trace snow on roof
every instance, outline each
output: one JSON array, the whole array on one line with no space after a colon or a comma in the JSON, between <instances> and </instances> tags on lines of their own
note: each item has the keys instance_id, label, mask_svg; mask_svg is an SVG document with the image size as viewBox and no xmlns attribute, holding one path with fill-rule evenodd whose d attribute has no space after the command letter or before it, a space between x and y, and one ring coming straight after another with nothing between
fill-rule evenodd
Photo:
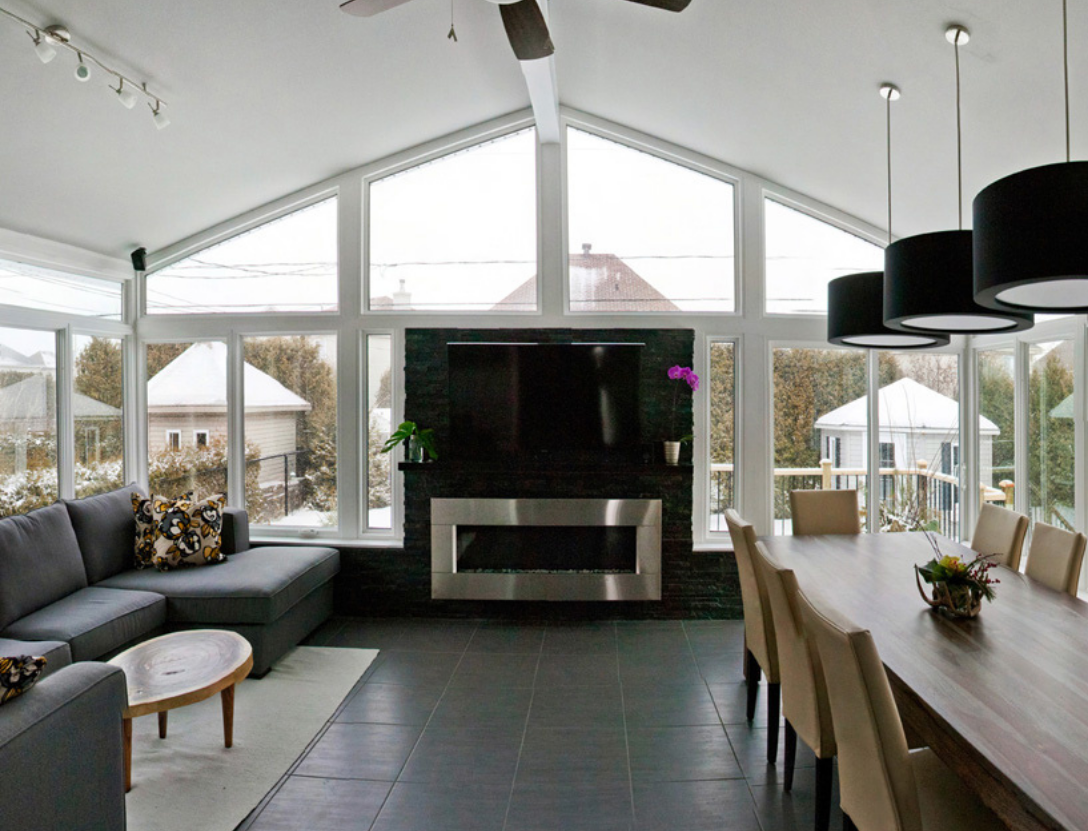
<instances>
[{"instance_id":1,"label":"snow on roof","mask_svg":"<svg viewBox=\"0 0 1088 831\"><path fill-rule=\"evenodd\" d=\"M1074 415L1074 397L1072 393L1050 410L1049 414L1051 418L1073 419Z\"/></svg>"},{"instance_id":2,"label":"snow on roof","mask_svg":"<svg viewBox=\"0 0 1088 831\"><path fill-rule=\"evenodd\" d=\"M0 422L16 421L55 418L55 401L49 396L49 386L54 383L52 379L39 374L0 389ZM72 392L73 413L76 419L108 419L120 417L121 410L78 392Z\"/></svg>"},{"instance_id":3,"label":"snow on roof","mask_svg":"<svg viewBox=\"0 0 1088 831\"><path fill-rule=\"evenodd\" d=\"M909 378L904 378L879 389L879 416L881 429L888 430L954 432L959 430L960 409L958 402L931 389ZM815 426L822 428L864 429L868 421L868 409L867 396L863 396L818 418ZM985 435L998 435L1000 431L996 424L981 415L979 419L979 432Z\"/></svg>"},{"instance_id":4,"label":"snow on roof","mask_svg":"<svg viewBox=\"0 0 1088 831\"><path fill-rule=\"evenodd\" d=\"M149 380L147 387L148 409L180 407L226 410L227 370L227 350L225 342L196 342ZM244 369L245 406L247 410L264 408L300 411L310 411L311 404L288 389L268 374L246 363Z\"/></svg>"}]
</instances>

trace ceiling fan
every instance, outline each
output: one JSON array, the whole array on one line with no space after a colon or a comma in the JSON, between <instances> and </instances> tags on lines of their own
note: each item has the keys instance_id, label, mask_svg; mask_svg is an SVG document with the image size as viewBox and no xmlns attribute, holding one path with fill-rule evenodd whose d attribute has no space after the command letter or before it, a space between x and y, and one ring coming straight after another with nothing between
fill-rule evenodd
<instances>
[{"instance_id":1,"label":"ceiling fan","mask_svg":"<svg viewBox=\"0 0 1088 831\"><path fill-rule=\"evenodd\" d=\"M510 43L518 60L526 61L547 57L554 52L545 18L536 0L488 0L500 7L500 12ZM372 16L405 3L410 0L347 0L339 6L343 11L353 15L367 17ZM674 12L683 11L692 0L627 0L636 3Z\"/></svg>"}]
</instances>

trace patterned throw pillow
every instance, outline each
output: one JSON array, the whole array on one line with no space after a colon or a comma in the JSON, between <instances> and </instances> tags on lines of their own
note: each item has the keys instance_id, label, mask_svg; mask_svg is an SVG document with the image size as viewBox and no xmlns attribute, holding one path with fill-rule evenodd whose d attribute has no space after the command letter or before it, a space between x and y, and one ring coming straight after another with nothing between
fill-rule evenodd
<instances>
[{"instance_id":1,"label":"patterned throw pillow","mask_svg":"<svg viewBox=\"0 0 1088 831\"><path fill-rule=\"evenodd\" d=\"M136 522L135 555L135 568L140 569L150 566L154 550L154 522L152 516L152 499L143 497L141 493L133 491L131 495L131 500ZM191 496L191 493L185 495Z\"/></svg>"},{"instance_id":2,"label":"patterned throw pillow","mask_svg":"<svg viewBox=\"0 0 1088 831\"><path fill-rule=\"evenodd\" d=\"M132 499L137 520L137 568L150 564L162 572L184 566L195 566L221 562L226 559L221 550L222 517L226 499L222 493L194 503L191 492L173 500L153 495L147 500Z\"/></svg>"},{"instance_id":3,"label":"patterned throw pillow","mask_svg":"<svg viewBox=\"0 0 1088 831\"><path fill-rule=\"evenodd\" d=\"M8 702L30 689L38 679L47 663L46 658L42 657L20 656L22 657L0 657L0 705Z\"/></svg>"}]
</instances>

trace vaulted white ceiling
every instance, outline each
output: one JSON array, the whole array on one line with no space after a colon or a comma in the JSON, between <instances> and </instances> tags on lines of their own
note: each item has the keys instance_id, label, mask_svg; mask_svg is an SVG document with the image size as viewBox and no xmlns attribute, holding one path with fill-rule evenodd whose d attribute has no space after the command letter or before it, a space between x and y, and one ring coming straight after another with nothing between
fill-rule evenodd
<instances>
[{"instance_id":1,"label":"vaulted white ceiling","mask_svg":"<svg viewBox=\"0 0 1088 831\"><path fill-rule=\"evenodd\" d=\"M139 244L155 250L296 189L403 149L529 105L528 94L494 6L482 0L453 0L459 43L447 41L451 0L417 0L367 20L343 15L336 0L188 0L184 2L0 0L1 5L39 24L65 23L77 41L148 84L168 102L172 126L157 132L142 102L131 112L113 101L100 72L84 85L73 81L73 56L63 52L49 65L39 63L24 32L0 19L0 227L73 244L120 257ZM1060 0L696 0L679 16L620 0L550 0L561 103L618 122L747 169L875 224L885 226L884 105L876 90L882 80L896 81L904 95L893 107L895 233L906 234L954 227L956 221L953 56L943 30L952 21L967 24L974 38L962 51L966 205L981 187L1004 174L1064 158ZM1070 3L1074 159L1088 154L1088 3Z\"/></svg>"}]
</instances>

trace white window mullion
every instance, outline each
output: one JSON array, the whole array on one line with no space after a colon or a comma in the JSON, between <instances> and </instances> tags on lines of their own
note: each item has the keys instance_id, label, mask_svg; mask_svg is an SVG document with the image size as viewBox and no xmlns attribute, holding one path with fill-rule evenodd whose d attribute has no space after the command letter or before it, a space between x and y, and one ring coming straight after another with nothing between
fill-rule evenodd
<instances>
[{"instance_id":1,"label":"white window mullion","mask_svg":"<svg viewBox=\"0 0 1088 831\"><path fill-rule=\"evenodd\" d=\"M867 518L865 530L871 533L879 531L879 512L881 500L880 487L880 464L881 460L880 443L879 399L879 350L872 349L867 351L867 394L868 416L868 457L866 499L866 514Z\"/></svg>"},{"instance_id":2,"label":"white window mullion","mask_svg":"<svg viewBox=\"0 0 1088 831\"><path fill-rule=\"evenodd\" d=\"M241 335L233 330L227 339L228 348L227 363L227 425L228 459L227 493L228 505L235 506L245 506L246 451L245 446L244 411L244 348Z\"/></svg>"},{"instance_id":3,"label":"white window mullion","mask_svg":"<svg viewBox=\"0 0 1088 831\"><path fill-rule=\"evenodd\" d=\"M58 496L63 499L70 499L74 497L74 423L72 387L73 381L73 367L72 340L70 326L56 331L56 361L55 394L57 425L57 448Z\"/></svg>"}]
</instances>

